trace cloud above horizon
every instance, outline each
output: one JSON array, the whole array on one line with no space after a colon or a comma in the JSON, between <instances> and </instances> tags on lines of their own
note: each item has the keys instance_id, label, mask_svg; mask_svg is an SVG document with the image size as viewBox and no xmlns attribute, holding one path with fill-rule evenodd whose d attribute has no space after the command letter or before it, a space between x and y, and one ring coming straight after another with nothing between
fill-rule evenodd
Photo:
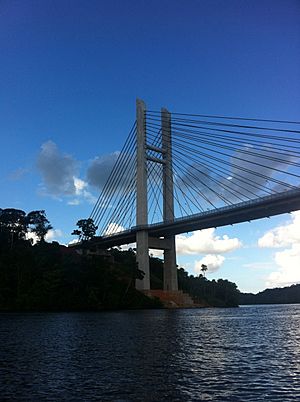
<instances>
[{"instance_id":1,"label":"cloud above horizon","mask_svg":"<svg viewBox=\"0 0 300 402\"><path fill-rule=\"evenodd\" d=\"M119 152L113 152L113 153L101 156L97 156L91 161L86 174L86 179L89 184L99 189L103 188L108 178L119 155Z\"/></svg>"},{"instance_id":2,"label":"cloud above horizon","mask_svg":"<svg viewBox=\"0 0 300 402\"><path fill-rule=\"evenodd\" d=\"M206 265L207 267L207 272L210 273L216 272L221 266L225 260L225 257L221 255L217 255L209 254L205 256L200 260L196 260L194 266L194 271L198 274L199 274L203 271L201 271L202 264Z\"/></svg>"},{"instance_id":3,"label":"cloud above horizon","mask_svg":"<svg viewBox=\"0 0 300 402\"><path fill-rule=\"evenodd\" d=\"M97 198L88 191L88 183L78 177L79 163L74 157L60 151L57 146L53 141L50 140L44 143L43 143L37 157L37 167L42 177L43 183L42 193L45 195L49 195L55 197L74 197L66 203L69 205L78 205L82 203L82 201L86 201L92 204L96 202Z\"/></svg>"},{"instance_id":4,"label":"cloud above horizon","mask_svg":"<svg viewBox=\"0 0 300 402\"><path fill-rule=\"evenodd\" d=\"M194 270L197 274L201 273L201 265L204 264L208 267L208 273L212 273L217 271L221 267L225 260L225 258L222 254L231 252L243 246L241 242L238 238L230 238L226 235L221 236L216 236L214 227L200 231L196 231L189 235L176 235L176 246L177 254L182 255L188 255L205 254L200 260L194 260Z\"/></svg>"},{"instance_id":5,"label":"cloud above horizon","mask_svg":"<svg viewBox=\"0 0 300 402\"><path fill-rule=\"evenodd\" d=\"M69 205L77 205L81 204L81 201L84 200L91 204L95 204L97 200L97 199L91 192L87 190L88 186L88 183L83 180L79 178L74 176L73 179L74 180L75 192L76 198L73 199L68 202Z\"/></svg>"},{"instance_id":6,"label":"cloud above horizon","mask_svg":"<svg viewBox=\"0 0 300 402\"><path fill-rule=\"evenodd\" d=\"M289 246L295 244L300 244L300 211L296 211L291 213L291 222L289 222L284 225L279 226L265 233L258 241L258 246L261 248L281 248Z\"/></svg>"},{"instance_id":7,"label":"cloud above horizon","mask_svg":"<svg viewBox=\"0 0 300 402\"><path fill-rule=\"evenodd\" d=\"M72 195L76 193L76 189L74 181L74 176L76 176L78 169L78 162L71 156L61 152L53 141L50 140L42 144L40 151L37 158L37 167L43 179L44 189L45 193L53 196Z\"/></svg>"},{"instance_id":8,"label":"cloud above horizon","mask_svg":"<svg viewBox=\"0 0 300 402\"><path fill-rule=\"evenodd\" d=\"M230 160L231 166L231 174L230 185L235 191L246 192L249 197L262 193L261 189L267 187L270 189L279 189L279 185L281 191L287 190L288 188L273 181L273 178L278 179L278 170L284 171L284 172L288 170L290 162L296 158L287 153L281 153L274 149L268 144L264 150L245 143L242 148L234 153Z\"/></svg>"},{"instance_id":9,"label":"cloud above horizon","mask_svg":"<svg viewBox=\"0 0 300 402\"><path fill-rule=\"evenodd\" d=\"M193 232L191 235L185 235L181 234L176 236L176 245L177 253L182 255L203 254L220 254L229 252L241 247L243 245L238 238L230 238L226 235L221 236L215 236L215 228L211 228Z\"/></svg>"},{"instance_id":10,"label":"cloud above horizon","mask_svg":"<svg viewBox=\"0 0 300 402\"><path fill-rule=\"evenodd\" d=\"M266 281L267 287L288 286L296 283L300 283L300 211L291 212L291 220L284 225L279 226L265 233L258 241L258 246L261 248L283 248L284 250L276 252L273 257L274 262L277 269L269 274Z\"/></svg>"},{"instance_id":11,"label":"cloud above horizon","mask_svg":"<svg viewBox=\"0 0 300 402\"><path fill-rule=\"evenodd\" d=\"M296 158L287 153L286 154L280 153L268 144L264 150L245 143L230 156L213 166L206 156L199 162L192 162L186 169L184 173L178 175L176 179L178 185L186 191L192 189L202 198L203 206L211 208L212 204L222 200L235 203L240 202L249 198L256 198L256 196L262 194L267 195L262 189L266 188L278 191L283 191L289 188L283 184L277 183L273 179L280 180L287 183L288 176L280 176L278 169L287 172L291 161L295 161Z\"/></svg>"},{"instance_id":12,"label":"cloud above horizon","mask_svg":"<svg viewBox=\"0 0 300 402\"><path fill-rule=\"evenodd\" d=\"M63 235L63 234L62 230L58 229L50 229L47 233L45 237L46 242L59 241L58 239L62 237ZM37 243L39 239L37 235L33 232L29 232L26 234L26 238L32 240L33 244L35 244Z\"/></svg>"},{"instance_id":13,"label":"cloud above horizon","mask_svg":"<svg viewBox=\"0 0 300 402\"><path fill-rule=\"evenodd\" d=\"M9 179L13 181L17 181L21 179L27 174L28 174L30 170L27 168L17 168L9 174Z\"/></svg>"}]
</instances>

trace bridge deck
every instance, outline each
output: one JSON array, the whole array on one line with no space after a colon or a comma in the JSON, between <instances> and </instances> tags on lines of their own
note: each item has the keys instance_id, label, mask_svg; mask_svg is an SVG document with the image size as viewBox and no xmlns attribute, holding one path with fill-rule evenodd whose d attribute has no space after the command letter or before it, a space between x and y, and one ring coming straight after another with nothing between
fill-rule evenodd
<instances>
[{"instance_id":1,"label":"bridge deck","mask_svg":"<svg viewBox=\"0 0 300 402\"><path fill-rule=\"evenodd\" d=\"M300 189L288 191L274 195L259 198L255 200L240 203L233 206L229 206L193 215L183 218L179 218L169 222L163 222L144 226L134 227L129 230L102 237L95 237L90 243L106 248L135 242L137 230L147 230L150 236L157 237L166 237L177 234L215 227L225 226L272 216L284 213L288 213L296 210L300 210Z\"/></svg>"}]
</instances>

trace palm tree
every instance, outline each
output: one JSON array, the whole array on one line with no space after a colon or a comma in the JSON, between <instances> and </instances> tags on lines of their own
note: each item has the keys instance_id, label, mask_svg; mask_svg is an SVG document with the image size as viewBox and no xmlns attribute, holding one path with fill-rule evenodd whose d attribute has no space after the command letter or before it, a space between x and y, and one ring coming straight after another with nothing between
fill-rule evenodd
<instances>
[{"instance_id":1,"label":"palm tree","mask_svg":"<svg viewBox=\"0 0 300 402\"><path fill-rule=\"evenodd\" d=\"M203 272L203 276L205 277L205 273L208 269L207 265L203 264L201 264L201 271Z\"/></svg>"}]
</instances>

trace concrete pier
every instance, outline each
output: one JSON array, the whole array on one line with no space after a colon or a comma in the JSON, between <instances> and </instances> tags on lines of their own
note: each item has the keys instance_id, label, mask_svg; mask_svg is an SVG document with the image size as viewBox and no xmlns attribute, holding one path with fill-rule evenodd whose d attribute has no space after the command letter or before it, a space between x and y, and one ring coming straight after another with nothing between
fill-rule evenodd
<instances>
[{"instance_id":1,"label":"concrete pier","mask_svg":"<svg viewBox=\"0 0 300 402\"><path fill-rule=\"evenodd\" d=\"M148 224L148 204L147 181L147 169L146 146L146 128L145 113L146 109L144 101L138 99L136 102L137 130L137 162L136 207L136 222L137 226L144 226ZM145 275L143 280L136 280L136 288L140 290L146 290L150 289L149 251L148 240L148 233L145 229L137 232L136 236L137 258L138 268L143 271Z\"/></svg>"}]
</instances>

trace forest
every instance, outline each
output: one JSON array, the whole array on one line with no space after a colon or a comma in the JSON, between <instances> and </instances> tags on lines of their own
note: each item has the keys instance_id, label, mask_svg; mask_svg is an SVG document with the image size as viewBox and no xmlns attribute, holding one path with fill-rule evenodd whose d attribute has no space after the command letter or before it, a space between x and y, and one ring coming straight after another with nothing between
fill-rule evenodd
<instances>
[{"instance_id":1,"label":"forest","mask_svg":"<svg viewBox=\"0 0 300 402\"><path fill-rule=\"evenodd\" d=\"M158 308L162 307L160 300L149 298L134 288L136 278L142 278L143 272L137 267L134 249L122 251L116 248L98 255L86 253L79 254L74 248L65 246L55 242L49 243L45 241L46 234L52 227L46 216L45 211L32 211L27 214L23 210L11 209L0 209L0 311L70 311L145 308ZM239 293L236 284L222 279L209 281L202 273L198 276L189 275L183 268L178 268L178 287L191 295L196 302L201 302L208 306L230 307L239 305ZM151 289L161 289L163 281L163 262L159 258L150 258L151 280ZM36 239L35 245L28 237L29 233L34 234ZM84 228L85 221L81 219L79 227ZM88 231L91 229L91 222L87 222Z\"/></svg>"},{"instance_id":2,"label":"forest","mask_svg":"<svg viewBox=\"0 0 300 402\"><path fill-rule=\"evenodd\" d=\"M196 303L203 303L207 306L216 307L237 307L239 304L239 297L240 293L235 283L223 279L213 280L208 280L203 273L197 276L191 275L182 267L177 269L178 279L178 286L180 290L182 290L190 295ZM163 262L161 259L152 257L150 260L150 266L151 278L150 276L151 289L161 289L163 285Z\"/></svg>"},{"instance_id":3,"label":"forest","mask_svg":"<svg viewBox=\"0 0 300 402\"><path fill-rule=\"evenodd\" d=\"M269 289L263 291L256 294L248 293L240 293L240 304L284 304L289 304L300 303L300 284L296 284L288 287Z\"/></svg>"}]
</instances>

